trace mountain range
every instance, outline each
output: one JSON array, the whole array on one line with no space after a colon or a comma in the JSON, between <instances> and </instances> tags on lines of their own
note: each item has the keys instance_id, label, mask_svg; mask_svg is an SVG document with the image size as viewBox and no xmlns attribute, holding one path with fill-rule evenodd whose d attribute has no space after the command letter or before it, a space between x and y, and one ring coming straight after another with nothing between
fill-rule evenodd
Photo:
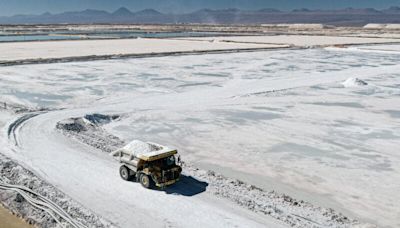
<instances>
[{"instance_id":1,"label":"mountain range","mask_svg":"<svg viewBox=\"0 0 400 228\"><path fill-rule=\"evenodd\" d=\"M194 12L181 14L168 14L162 13L153 9L147 9L135 12L131 11L124 7L122 7L112 13L106 11L89 9L82 11L53 14L47 12L40 15L17 15L6 17L0 17L0 24L33 24L86 23L146 23L151 24L182 23L232 24L258 24L281 23L320 23L334 25L361 26L370 23L400 23L400 7L392 7L382 10L378 10L371 8L357 9L349 8L338 10L321 10L299 9L291 11L281 11L276 9L242 10L233 8L217 10L209 9L202 9Z\"/></svg>"}]
</instances>

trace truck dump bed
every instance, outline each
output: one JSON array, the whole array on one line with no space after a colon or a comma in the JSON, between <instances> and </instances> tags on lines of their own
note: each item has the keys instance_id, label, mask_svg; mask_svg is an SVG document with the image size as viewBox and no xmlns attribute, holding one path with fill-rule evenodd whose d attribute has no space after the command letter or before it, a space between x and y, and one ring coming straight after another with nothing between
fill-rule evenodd
<instances>
[{"instance_id":1,"label":"truck dump bed","mask_svg":"<svg viewBox=\"0 0 400 228\"><path fill-rule=\"evenodd\" d=\"M123 157L127 155L136 158L146 161L152 161L171 156L172 155L177 154L177 150L171 149L167 147L154 143L147 142L143 142L138 140L134 140L122 148L115 151L111 153L111 155L117 158L118 157Z\"/></svg>"}]
</instances>

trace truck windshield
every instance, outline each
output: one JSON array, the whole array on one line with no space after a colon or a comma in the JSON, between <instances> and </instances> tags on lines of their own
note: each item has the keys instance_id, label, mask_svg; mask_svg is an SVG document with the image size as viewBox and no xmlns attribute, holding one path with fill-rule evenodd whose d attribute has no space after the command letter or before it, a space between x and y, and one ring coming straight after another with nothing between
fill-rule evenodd
<instances>
[{"instance_id":1,"label":"truck windshield","mask_svg":"<svg viewBox=\"0 0 400 228\"><path fill-rule=\"evenodd\" d=\"M175 158L174 156L171 156L151 162L151 166L159 167L163 169L170 168L168 167L175 166Z\"/></svg>"},{"instance_id":2,"label":"truck windshield","mask_svg":"<svg viewBox=\"0 0 400 228\"><path fill-rule=\"evenodd\" d=\"M167 166L170 166L175 165L175 157L173 156L169 156L171 157L165 158L165 162Z\"/></svg>"}]
</instances>

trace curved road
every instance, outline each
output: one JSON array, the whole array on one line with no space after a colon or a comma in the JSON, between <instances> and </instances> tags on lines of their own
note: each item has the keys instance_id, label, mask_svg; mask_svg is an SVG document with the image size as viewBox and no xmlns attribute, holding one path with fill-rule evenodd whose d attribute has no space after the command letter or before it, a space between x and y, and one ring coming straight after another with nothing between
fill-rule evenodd
<instances>
[{"instance_id":1,"label":"curved road","mask_svg":"<svg viewBox=\"0 0 400 228\"><path fill-rule=\"evenodd\" d=\"M122 181L118 173L119 164L112 159L109 155L85 145L74 142L55 130L56 122L77 114L79 110L74 111L56 111L36 116L27 120L15 129L16 139L19 143L18 150L18 158L23 160L33 171L80 203L84 206L121 227L283 227L280 223L271 218L250 212L222 199L219 199L204 191L206 186L202 183L186 178L177 186L167 192L161 191L144 189L140 184Z\"/></svg>"}]
</instances>

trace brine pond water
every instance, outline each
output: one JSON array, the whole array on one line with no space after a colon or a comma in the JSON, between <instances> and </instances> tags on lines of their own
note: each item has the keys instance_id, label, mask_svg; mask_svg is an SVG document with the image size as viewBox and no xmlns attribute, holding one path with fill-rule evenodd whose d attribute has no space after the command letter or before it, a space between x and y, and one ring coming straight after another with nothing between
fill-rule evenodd
<instances>
[{"instance_id":1,"label":"brine pond water","mask_svg":"<svg viewBox=\"0 0 400 228\"><path fill-rule=\"evenodd\" d=\"M65 40L95 39L107 39L130 38L162 38L185 37L205 37L210 36L227 35L222 33L208 32L154 32L132 31L98 31L94 32L90 31L82 31L78 32L74 32L39 34L6 34L0 35L0 42L13 42L36 41Z\"/></svg>"}]
</instances>

